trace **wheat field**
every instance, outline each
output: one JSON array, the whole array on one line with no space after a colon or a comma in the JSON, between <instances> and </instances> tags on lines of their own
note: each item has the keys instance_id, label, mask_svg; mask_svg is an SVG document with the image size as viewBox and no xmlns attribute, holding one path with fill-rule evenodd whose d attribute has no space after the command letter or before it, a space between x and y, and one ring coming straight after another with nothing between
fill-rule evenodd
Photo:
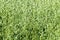
<instances>
[{"instance_id":1,"label":"wheat field","mask_svg":"<svg viewBox=\"0 0 60 40\"><path fill-rule=\"evenodd\" d=\"M0 0L0 40L60 40L60 0Z\"/></svg>"}]
</instances>

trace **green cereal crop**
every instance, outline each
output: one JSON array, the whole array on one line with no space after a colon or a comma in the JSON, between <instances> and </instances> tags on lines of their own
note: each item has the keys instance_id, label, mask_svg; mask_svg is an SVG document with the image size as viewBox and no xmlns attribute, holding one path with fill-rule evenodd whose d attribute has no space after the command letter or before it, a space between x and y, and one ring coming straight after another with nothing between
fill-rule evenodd
<instances>
[{"instance_id":1,"label":"green cereal crop","mask_svg":"<svg viewBox=\"0 0 60 40\"><path fill-rule=\"evenodd\" d=\"M0 40L60 40L60 0L0 0Z\"/></svg>"}]
</instances>

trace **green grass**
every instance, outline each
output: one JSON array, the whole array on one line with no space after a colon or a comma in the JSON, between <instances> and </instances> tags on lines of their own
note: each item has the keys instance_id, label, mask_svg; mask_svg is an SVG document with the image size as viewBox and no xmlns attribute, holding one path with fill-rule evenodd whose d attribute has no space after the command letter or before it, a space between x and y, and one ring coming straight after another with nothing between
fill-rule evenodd
<instances>
[{"instance_id":1,"label":"green grass","mask_svg":"<svg viewBox=\"0 0 60 40\"><path fill-rule=\"evenodd\" d=\"M60 0L0 0L0 40L60 40Z\"/></svg>"}]
</instances>

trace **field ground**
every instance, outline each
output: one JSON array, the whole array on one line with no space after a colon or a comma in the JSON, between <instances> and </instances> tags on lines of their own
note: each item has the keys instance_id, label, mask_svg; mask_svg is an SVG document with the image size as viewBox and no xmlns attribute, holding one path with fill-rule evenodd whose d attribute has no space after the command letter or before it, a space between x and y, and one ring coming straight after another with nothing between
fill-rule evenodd
<instances>
[{"instance_id":1,"label":"field ground","mask_svg":"<svg viewBox=\"0 0 60 40\"><path fill-rule=\"evenodd\" d=\"M0 40L60 40L60 0L0 0Z\"/></svg>"}]
</instances>

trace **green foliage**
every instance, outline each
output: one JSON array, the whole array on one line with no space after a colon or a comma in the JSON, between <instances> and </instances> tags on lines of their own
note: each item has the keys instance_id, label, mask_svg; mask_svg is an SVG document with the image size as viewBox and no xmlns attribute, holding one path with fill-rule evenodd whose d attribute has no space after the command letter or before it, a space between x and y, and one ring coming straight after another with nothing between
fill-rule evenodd
<instances>
[{"instance_id":1,"label":"green foliage","mask_svg":"<svg viewBox=\"0 0 60 40\"><path fill-rule=\"evenodd\" d=\"M60 1L58 0L0 0L0 40L60 40Z\"/></svg>"}]
</instances>

